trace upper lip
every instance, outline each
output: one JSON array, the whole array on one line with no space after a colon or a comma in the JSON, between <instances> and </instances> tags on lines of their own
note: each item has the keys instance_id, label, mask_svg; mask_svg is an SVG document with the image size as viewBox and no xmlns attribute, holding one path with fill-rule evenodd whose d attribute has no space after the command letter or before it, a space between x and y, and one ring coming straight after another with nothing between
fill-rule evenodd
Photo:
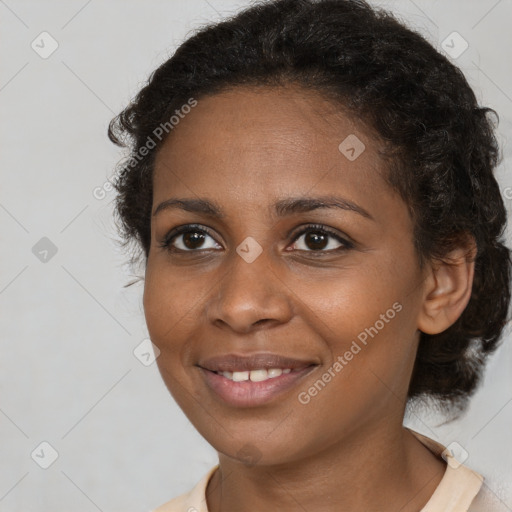
<instances>
[{"instance_id":1,"label":"upper lip","mask_svg":"<svg viewBox=\"0 0 512 512\"><path fill-rule=\"evenodd\" d=\"M289 369L304 368L317 363L310 361L300 360L276 354L268 353L257 353L245 355L230 354L222 355L206 359L199 362L198 366L211 371L217 372L230 371L228 372L243 371L249 371L259 369L281 368L282 369L291 368Z\"/></svg>"}]
</instances>

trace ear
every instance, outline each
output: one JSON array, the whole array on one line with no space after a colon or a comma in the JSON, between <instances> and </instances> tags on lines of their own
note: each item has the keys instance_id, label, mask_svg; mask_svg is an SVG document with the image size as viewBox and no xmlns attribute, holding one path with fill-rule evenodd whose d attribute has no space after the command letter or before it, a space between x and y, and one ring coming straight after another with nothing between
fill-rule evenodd
<instances>
[{"instance_id":1,"label":"ear","mask_svg":"<svg viewBox=\"0 0 512 512\"><path fill-rule=\"evenodd\" d=\"M437 260L430 262L424 288L425 292L422 306L418 320L418 330L428 334L439 334L455 323L462 313L470 300L472 290L474 271L474 263L477 253L477 249L474 238L469 236L465 245L457 248L451 252L441 261Z\"/></svg>"}]
</instances>

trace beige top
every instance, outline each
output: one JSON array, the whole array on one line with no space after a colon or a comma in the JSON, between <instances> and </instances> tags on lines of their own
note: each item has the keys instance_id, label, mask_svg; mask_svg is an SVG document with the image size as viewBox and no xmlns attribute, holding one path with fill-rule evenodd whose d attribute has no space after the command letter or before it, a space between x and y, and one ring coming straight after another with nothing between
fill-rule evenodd
<instances>
[{"instance_id":1,"label":"beige top","mask_svg":"<svg viewBox=\"0 0 512 512\"><path fill-rule=\"evenodd\" d=\"M439 443L423 435L409 429L420 441L438 457L442 459L444 455L447 464L443 478L427 503L419 512L499 512L509 510L483 485L483 477L457 461L451 452ZM208 512L205 494L208 482L218 466L218 464L208 471L190 491L179 496L162 505L151 512Z\"/></svg>"}]
</instances>

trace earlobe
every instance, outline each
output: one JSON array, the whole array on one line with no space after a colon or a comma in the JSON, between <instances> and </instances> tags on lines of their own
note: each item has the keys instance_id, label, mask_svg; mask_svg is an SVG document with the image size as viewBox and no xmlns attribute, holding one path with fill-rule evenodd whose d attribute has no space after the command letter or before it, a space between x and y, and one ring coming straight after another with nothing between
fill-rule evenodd
<instances>
[{"instance_id":1,"label":"earlobe","mask_svg":"<svg viewBox=\"0 0 512 512\"><path fill-rule=\"evenodd\" d=\"M431 263L425 283L425 293L421 310L418 320L418 329L427 334L437 334L443 332L456 322L466 307L470 299L473 282L475 261L477 250L473 237L468 246L457 248L448 254L444 261L436 261Z\"/></svg>"}]
</instances>

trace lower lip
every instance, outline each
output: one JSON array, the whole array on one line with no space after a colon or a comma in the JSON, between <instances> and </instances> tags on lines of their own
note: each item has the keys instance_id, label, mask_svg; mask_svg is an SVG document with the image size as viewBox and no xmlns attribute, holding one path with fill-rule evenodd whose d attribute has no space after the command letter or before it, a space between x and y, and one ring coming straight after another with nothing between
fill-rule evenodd
<instances>
[{"instance_id":1,"label":"lower lip","mask_svg":"<svg viewBox=\"0 0 512 512\"><path fill-rule=\"evenodd\" d=\"M212 371L200 368L210 389L214 391L222 400L230 405L238 407L249 407L261 405L267 403L280 394L293 387L302 378L313 370L316 366L309 366L302 369L285 374L259 382L246 381L236 382L229 379Z\"/></svg>"}]
</instances>

